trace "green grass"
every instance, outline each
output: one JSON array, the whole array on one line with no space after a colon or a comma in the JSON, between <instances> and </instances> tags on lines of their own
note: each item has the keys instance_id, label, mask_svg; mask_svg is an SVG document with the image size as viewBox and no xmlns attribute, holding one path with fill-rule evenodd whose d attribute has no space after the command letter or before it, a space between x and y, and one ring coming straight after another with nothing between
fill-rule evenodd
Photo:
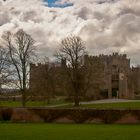
<instances>
[{"instance_id":1,"label":"green grass","mask_svg":"<svg viewBox=\"0 0 140 140\"><path fill-rule=\"evenodd\" d=\"M138 102L128 102L112 103L104 103L88 104L81 104L80 107L89 108L105 109L111 109L115 108L114 109L118 108L119 109L123 108L124 109L140 109L140 101L136 101ZM58 108L69 108L73 107L73 104L69 102L67 102L63 99L64 100L60 99L62 100L53 100L52 99L51 104L48 105L47 102L31 101L26 103L28 104L25 106L30 107L42 107L44 106L49 107L55 105L62 105L62 106L55 107ZM13 101L2 101L4 102L0 102L0 107L18 107L22 106L21 102ZM66 105L63 106L63 104L68 104Z\"/></svg>"},{"instance_id":2,"label":"green grass","mask_svg":"<svg viewBox=\"0 0 140 140\"><path fill-rule=\"evenodd\" d=\"M107 109L114 108L119 108L134 109L140 109L140 102L122 102L118 103L107 103L93 104L89 104L81 105L81 107L95 108L100 109L105 109L103 108Z\"/></svg>"},{"instance_id":3,"label":"green grass","mask_svg":"<svg viewBox=\"0 0 140 140\"><path fill-rule=\"evenodd\" d=\"M34 107L49 106L56 105L68 103L69 102L67 102L63 99L59 100L52 100L49 105L47 102L39 101L28 101L26 104L26 106L30 107ZM23 104L19 101L0 101L0 107L21 107L22 105Z\"/></svg>"},{"instance_id":4,"label":"green grass","mask_svg":"<svg viewBox=\"0 0 140 140\"><path fill-rule=\"evenodd\" d=\"M139 134L140 129L140 125L99 125L73 124L13 124L3 123L1 124L0 125L0 140L120 140L139 140L140 138L140 132Z\"/></svg>"},{"instance_id":5,"label":"green grass","mask_svg":"<svg viewBox=\"0 0 140 140\"><path fill-rule=\"evenodd\" d=\"M138 102L125 102L111 103L102 103L88 104L80 104L80 106L78 107L83 108L88 108L103 109L140 109L140 101L136 101ZM69 105L60 106L62 107L58 106L57 108L70 108L74 106L71 104L67 104Z\"/></svg>"},{"instance_id":6,"label":"green grass","mask_svg":"<svg viewBox=\"0 0 140 140\"><path fill-rule=\"evenodd\" d=\"M4 107L2 106L6 107L10 107L8 106L13 107L21 106L21 102L13 101L15 102L11 101L0 101L0 107Z\"/></svg>"}]
</instances>

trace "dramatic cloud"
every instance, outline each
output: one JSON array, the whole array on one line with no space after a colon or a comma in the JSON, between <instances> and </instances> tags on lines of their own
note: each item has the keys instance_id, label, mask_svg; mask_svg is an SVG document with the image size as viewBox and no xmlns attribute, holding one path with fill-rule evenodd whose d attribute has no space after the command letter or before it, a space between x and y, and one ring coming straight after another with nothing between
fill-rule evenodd
<instances>
[{"instance_id":1,"label":"dramatic cloud","mask_svg":"<svg viewBox=\"0 0 140 140\"><path fill-rule=\"evenodd\" d=\"M42 0L5 0L7 1L0 0L0 36L4 31L11 30L15 30L19 28L23 28L27 32L32 35L35 40L39 42L40 46L39 50L41 54L45 55L52 56L55 50L59 45L61 39L67 36L72 34L79 35L85 41L85 45L87 46L89 53L94 54L107 53L105 54L111 53L115 51L122 53L127 53L133 61L133 63L138 64L140 59L139 53L140 51L140 1L138 0L59 0L54 3L54 7L47 7L48 4Z\"/></svg>"}]
</instances>

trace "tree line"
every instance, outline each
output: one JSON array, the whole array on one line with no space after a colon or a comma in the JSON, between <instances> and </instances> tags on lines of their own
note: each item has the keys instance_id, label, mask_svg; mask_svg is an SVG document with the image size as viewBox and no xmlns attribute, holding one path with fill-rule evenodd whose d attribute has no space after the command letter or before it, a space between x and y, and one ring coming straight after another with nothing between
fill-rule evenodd
<instances>
[{"instance_id":1,"label":"tree line","mask_svg":"<svg viewBox=\"0 0 140 140\"><path fill-rule=\"evenodd\" d=\"M31 36L21 29L16 32L17 33L8 32L4 32L2 36L2 39L0 47L0 93L3 85L4 85L19 89L22 96L22 106L25 107L26 105L28 91L29 87L30 63L33 62L33 58L36 57L36 42ZM86 48L83 41L82 40L79 36L75 36L71 35L72 36L67 37L61 40L60 47L55 54L56 59L59 60L65 60L66 62L66 66L64 70L68 78L69 90L71 91L71 95L73 98L74 104L75 106L79 106L80 98L80 96L85 94L88 88L88 86L90 82L90 75L92 72L84 66L81 58L86 54ZM50 79L50 76L48 76L47 79Z\"/></svg>"}]
</instances>

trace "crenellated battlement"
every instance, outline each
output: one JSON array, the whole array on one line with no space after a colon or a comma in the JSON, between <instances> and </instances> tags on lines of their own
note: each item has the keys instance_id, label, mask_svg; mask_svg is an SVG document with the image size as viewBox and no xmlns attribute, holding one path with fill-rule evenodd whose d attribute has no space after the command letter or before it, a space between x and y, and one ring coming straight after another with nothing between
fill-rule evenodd
<instances>
[{"instance_id":1,"label":"crenellated battlement","mask_svg":"<svg viewBox=\"0 0 140 140\"><path fill-rule=\"evenodd\" d=\"M126 54L123 54L113 53L109 55L99 54L101 55L95 56L85 55L84 59L84 63L85 65L89 63L90 62L92 62L92 64L97 65L97 66L101 64L103 65L103 64L109 68L110 70L112 66L115 66L119 68L124 67L122 68L129 69L130 67L130 59L128 59Z\"/></svg>"},{"instance_id":2,"label":"crenellated battlement","mask_svg":"<svg viewBox=\"0 0 140 140\"><path fill-rule=\"evenodd\" d=\"M125 60L128 59L126 54L113 53L108 55L101 54L96 56L87 55L85 56L91 59L110 59L114 58L123 59Z\"/></svg>"}]
</instances>

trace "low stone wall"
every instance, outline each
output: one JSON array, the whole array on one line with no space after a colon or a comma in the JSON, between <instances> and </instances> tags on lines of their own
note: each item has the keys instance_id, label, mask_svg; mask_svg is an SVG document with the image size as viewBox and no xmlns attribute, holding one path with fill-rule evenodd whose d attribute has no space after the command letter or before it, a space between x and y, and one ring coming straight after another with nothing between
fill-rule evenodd
<instances>
[{"instance_id":1,"label":"low stone wall","mask_svg":"<svg viewBox=\"0 0 140 140\"><path fill-rule=\"evenodd\" d=\"M131 124L140 123L140 109L135 110L121 109L104 109L106 110L100 109L89 109L79 108L65 109L45 108L0 108L0 121L20 122L35 122L62 123L106 123L125 124Z\"/></svg>"}]
</instances>

